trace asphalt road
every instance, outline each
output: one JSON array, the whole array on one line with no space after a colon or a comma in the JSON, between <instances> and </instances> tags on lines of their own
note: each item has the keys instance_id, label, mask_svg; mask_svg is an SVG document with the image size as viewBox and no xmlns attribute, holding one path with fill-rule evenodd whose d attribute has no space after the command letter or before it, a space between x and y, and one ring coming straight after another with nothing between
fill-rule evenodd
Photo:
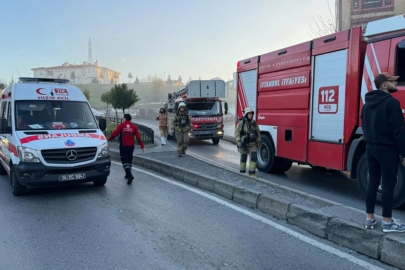
<instances>
[{"instance_id":1,"label":"asphalt road","mask_svg":"<svg viewBox=\"0 0 405 270\"><path fill-rule=\"evenodd\" d=\"M284 174L280 175L275 175L258 172L260 178L314 195L365 211L365 200L358 187L356 180L349 179L342 173L337 171L322 169L313 169L308 166L293 164L292 168ZM217 164L229 169L239 170L239 153L237 152L236 145L223 140L217 145L212 145L212 141L204 141L192 140L189 147L189 153L200 159ZM156 121L134 120L143 125L149 126L155 130L155 134L160 135ZM405 210L393 210L394 217L405 221ZM225 134L232 135L234 127L225 126ZM382 206L377 204L375 214L382 215ZM173 148L176 145L176 141L168 141ZM233 123L229 122L224 125L231 125Z\"/></svg>"},{"instance_id":2,"label":"asphalt road","mask_svg":"<svg viewBox=\"0 0 405 270\"><path fill-rule=\"evenodd\" d=\"M380 269L393 269L378 262L345 249L255 211L244 208L218 197L154 174L147 174L143 171L133 171L136 176L133 185L128 186L123 178L123 171L121 165L113 164L111 174L105 187L96 187L90 183L61 188L31 189L25 197L13 197L7 177L0 176L0 269L195 269Z\"/></svg>"}]
</instances>

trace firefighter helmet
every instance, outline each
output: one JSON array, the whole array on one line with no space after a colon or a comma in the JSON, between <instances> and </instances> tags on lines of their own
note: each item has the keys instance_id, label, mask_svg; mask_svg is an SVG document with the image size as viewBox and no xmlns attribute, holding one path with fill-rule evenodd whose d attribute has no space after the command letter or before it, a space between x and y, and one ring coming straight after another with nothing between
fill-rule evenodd
<instances>
[{"instance_id":1,"label":"firefighter helmet","mask_svg":"<svg viewBox=\"0 0 405 270\"><path fill-rule=\"evenodd\" d=\"M180 102L182 103L179 103L178 109L181 109L179 108L184 107L186 110L187 108L184 102Z\"/></svg>"},{"instance_id":2,"label":"firefighter helmet","mask_svg":"<svg viewBox=\"0 0 405 270\"><path fill-rule=\"evenodd\" d=\"M254 111L249 107L245 108L245 110L243 112L243 116L246 117L247 117L248 112L249 113L253 113L254 116Z\"/></svg>"}]
</instances>

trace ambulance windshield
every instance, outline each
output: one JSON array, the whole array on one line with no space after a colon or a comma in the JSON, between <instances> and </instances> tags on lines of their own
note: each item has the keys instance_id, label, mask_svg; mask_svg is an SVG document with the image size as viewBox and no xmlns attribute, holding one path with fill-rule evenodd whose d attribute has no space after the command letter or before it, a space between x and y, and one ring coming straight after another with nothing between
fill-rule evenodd
<instances>
[{"instance_id":1,"label":"ambulance windshield","mask_svg":"<svg viewBox=\"0 0 405 270\"><path fill-rule=\"evenodd\" d=\"M189 112L189 115L222 115L222 112L221 105L220 101L188 101L186 105Z\"/></svg>"},{"instance_id":2,"label":"ambulance windshield","mask_svg":"<svg viewBox=\"0 0 405 270\"><path fill-rule=\"evenodd\" d=\"M16 130L44 130L67 129L93 129L97 127L94 116L91 111L88 103L84 102L37 100L29 100L25 101L16 101Z\"/></svg>"}]
</instances>

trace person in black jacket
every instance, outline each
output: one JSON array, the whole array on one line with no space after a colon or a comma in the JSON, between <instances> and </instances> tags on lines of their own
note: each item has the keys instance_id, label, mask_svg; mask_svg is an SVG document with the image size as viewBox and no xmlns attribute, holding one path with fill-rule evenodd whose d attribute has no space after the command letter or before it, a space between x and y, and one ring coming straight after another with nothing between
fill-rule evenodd
<instances>
[{"instance_id":1,"label":"person in black jacket","mask_svg":"<svg viewBox=\"0 0 405 270\"><path fill-rule=\"evenodd\" d=\"M373 229L376 224L374 213L377 192L382 178L382 186L383 220L382 227L384 232L405 232L405 225L398 220L392 217L392 210L394 191L397 181L397 173L401 155L402 159L402 164L405 165L405 124L403 114L398 100L390 95L397 91L396 85L396 81L399 77L386 73L382 73L377 76L374 81L377 90L370 92L365 95L365 105L363 106L361 118L364 135L364 139L366 143L366 154L369 176L368 186L366 192L366 206L367 218L365 224L366 229Z\"/></svg>"}]
</instances>

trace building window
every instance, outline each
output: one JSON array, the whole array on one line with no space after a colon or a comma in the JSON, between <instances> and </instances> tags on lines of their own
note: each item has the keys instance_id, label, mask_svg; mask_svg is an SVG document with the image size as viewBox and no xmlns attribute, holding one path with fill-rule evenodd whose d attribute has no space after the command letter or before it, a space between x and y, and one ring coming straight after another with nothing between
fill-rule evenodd
<instances>
[{"instance_id":1,"label":"building window","mask_svg":"<svg viewBox=\"0 0 405 270\"><path fill-rule=\"evenodd\" d=\"M405 39L398 43L398 44L396 48L395 70L395 74L400 77L398 83L400 85L405 85Z\"/></svg>"}]
</instances>

